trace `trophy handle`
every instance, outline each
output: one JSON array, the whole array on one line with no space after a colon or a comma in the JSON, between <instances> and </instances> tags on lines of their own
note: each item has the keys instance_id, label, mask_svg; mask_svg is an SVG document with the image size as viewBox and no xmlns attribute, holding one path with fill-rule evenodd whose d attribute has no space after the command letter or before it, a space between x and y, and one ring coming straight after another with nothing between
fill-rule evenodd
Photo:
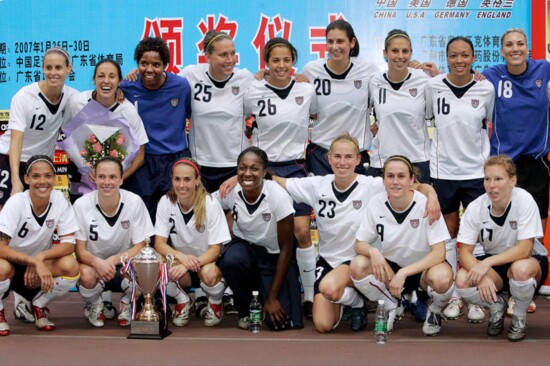
<instances>
[{"instance_id":1,"label":"trophy handle","mask_svg":"<svg viewBox=\"0 0 550 366\"><path fill-rule=\"evenodd\" d=\"M126 252L122 254L120 258L122 266L124 267L128 261L128 257L129 257L127 252Z\"/></svg>"},{"instance_id":2,"label":"trophy handle","mask_svg":"<svg viewBox=\"0 0 550 366\"><path fill-rule=\"evenodd\" d=\"M175 259L173 255L173 254L170 253L166 255L166 259L169 266L170 269L173 266Z\"/></svg>"}]
</instances>

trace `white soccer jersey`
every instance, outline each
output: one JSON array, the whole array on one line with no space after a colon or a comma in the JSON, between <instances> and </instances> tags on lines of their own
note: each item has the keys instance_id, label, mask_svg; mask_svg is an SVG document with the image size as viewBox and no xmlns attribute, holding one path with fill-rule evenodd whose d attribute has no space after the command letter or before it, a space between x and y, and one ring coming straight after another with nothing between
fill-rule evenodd
<instances>
[{"instance_id":1,"label":"white soccer jersey","mask_svg":"<svg viewBox=\"0 0 550 366\"><path fill-rule=\"evenodd\" d=\"M265 247L268 252L275 254L280 252L277 233L277 222L295 213L292 200L285 190L276 183L269 180L264 180L263 189L257 201L249 204L245 199L240 185L238 185L228 194L226 198L220 201L224 210L231 210L234 222L233 225L233 234L238 237L256 245Z\"/></svg>"},{"instance_id":2,"label":"white soccer jersey","mask_svg":"<svg viewBox=\"0 0 550 366\"><path fill-rule=\"evenodd\" d=\"M50 195L50 203L48 208L44 214L40 217L36 216L32 208L28 190L12 195L0 212L0 231L12 238L9 242L9 246L18 251L30 255L34 255L51 247L54 232L57 228L58 237L74 233L78 230L78 224L72 207L69 202L61 192L53 190Z\"/></svg>"},{"instance_id":3,"label":"white soccer jersey","mask_svg":"<svg viewBox=\"0 0 550 366\"><path fill-rule=\"evenodd\" d=\"M427 81L431 78L422 70L409 69L409 76L401 83L390 83L387 78L387 72L376 73L371 80L369 85L370 101L373 106L378 126L378 133L373 139L371 153L371 166L375 168L382 168L386 159L393 155L402 155L407 157L414 163L430 161L430 143L425 116L426 112L424 88ZM397 91L393 87L398 87Z\"/></svg>"},{"instance_id":4,"label":"white soccer jersey","mask_svg":"<svg viewBox=\"0 0 550 366\"><path fill-rule=\"evenodd\" d=\"M543 233L538 209L534 200L530 194L521 188L515 187L512 192L511 200L505 212L502 216L498 217L491 215L491 203L487 194L483 194L471 203L466 210L461 220L460 226L457 238L458 242L470 245L474 245L479 241L483 248L486 254L499 254L517 245L517 241L532 238L542 237Z\"/></svg>"},{"instance_id":5,"label":"white soccer jersey","mask_svg":"<svg viewBox=\"0 0 550 366\"><path fill-rule=\"evenodd\" d=\"M192 208L188 213L182 212L178 203L172 203L165 194L159 202L157 210L155 226L155 234L165 238L170 238L171 246L177 250L186 254L190 254L198 257L208 250L210 245L225 244L231 240L230 234L225 216L220 204L217 200L209 195L205 197L206 217L206 221L198 231L195 226L196 222L194 213Z\"/></svg>"},{"instance_id":6,"label":"white soccer jersey","mask_svg":"<svg viewBox=\"0 0 550 366\"><path fill-rule=\"evenodd\" d=\"M0 153L6 155L9 153L11 134L11 130L16 130L24 133L24 137L21 155L21 162L25 162L34 155L41 154L52 157L54 153L59 131L63 123L63 117L65 106L69 98L74 94L78 93L76 90L66 85L63 87L61 99L58 105L52 105L41 91L37 82L20 89L12 99L10 107L10 116L8 125L8 129L5 134L0 136Z\"/></svg>"},{"instance_id":7,"label":"white soccer jersey","mask_svg":"<svg viewBox=\"0 0 550 366\"><path fill-rule=\"evenodd\" d=\"M362 222L356 234L356 239L370 244L380 239L380 250L385 258L396 263L401 267L404 267L417 262L430 253L432 245L449 240L450 236L443 218L438 219L430 225L428 216L425 217L427 198L421 193L414 191L414 195L410 206L402 212L395 212L388 201L387 193L381 193L375 196L367 205L365 218Z\"/></svg>"},{"instance_id":8,"label":"white soccer jersey","mask_svg":"<svg viewBox=\"0 0 550 366\"><path fill-rule=\"evenodd\" d=\"M321 59L309 62L304 66L302 73L312 84L316 91L319 109L318 118L311 131L311 142L312 142L328 150L333 139L342 133L347 131L358 140L361 152L368 149L371 143L372 135L370 131L370 123L368 114L369 98L368 84L371 78L378 70L376 66L361 59L352 57L349 69L344 73L339 75L332 73L326 64L327 59Z\"/></svg>"},{"instance_id":9,"label":"white soccer jersey","mask_svg":"<svg viewBox=\"0 0 550 366\"><path fill-rule=\"evenodd\" d=\"M266 152L270 162L282 162L299 159L304 159L304 153L307 145L308 137L309 115L317 112L316 94L312 85L307 83L298 83L293 80L288 87L281 89L274 87L263 81L255 81L244 95L245 116L255 115L255 126L252 137L252 144L261 148Z\"/></svg>"},{"instance_id":10,"label":"white soccer jersey","mask_svg":"<svg viewBox=\"0 0 550 366\"><path fill-rule=\"evenodd\" d=\"M149 142L142 120L133 104L126 99L121 103L116 103L108 109L115 114L124 117L137 136L139 144L143 145ZM93 90L88 91L85 91L72 96L69 100L66 107L64 119L65 123L78 114L92 99Z\"/></svg>"},{"instance_id":11,"label":"white soccer jersey","mask_svg":"<svg viewBox=\"0 0 550 366\"><path fill-rule=\"evenodd\" d=\"M296 202L303 202L314 208L319 235L319 254L334 268L343 262L351 260L356 255L354 249L356 231L364 217L367 204L374 195L385 191L381 178L359 175L346 191L340 192L334 186L334 174L323 176L318 176L303 178L293 178L287 179L286 184L287 191Z\"/></svg>"},{"instance_id":12,"label":"white soccer jersey","mask_svg":"<svg viewBox=\"0 0 550 366\"><path fill-rule=\"evenodd\" d=\"M86 249L98 258L105 259L113 255L124 252L134 245L144 241L146 237L152 237L155 233L147 208L139 196L120 188L120 202L116 213L113 217L109 217L104 214L98 204L98 190L88 193L76 200L74 207L79 226L79 230L75 236L79 240L86 241Z\"/></svg>"},{"instance_id":13,"label":"white soccer jersey","mask_svg":"<svg viewBox=\"0 0 550 366\"><path fill-rule=\"evenodd\" d=\"M435 130L431 146L430 169L431 178L457 180L464 180L482 178L484 174L483 167L485 159L489 156L489 142L487 130L484 128L492 114L494 105L494 87L487 81L473 81L466 86L459 88L453 85L447 80L446 75L439 75L427 81L425 92L426 96L426 117L435 119Z\"/></svg>"},{"instance_id":14,"label":"white soccer jersey","mask_svg":"<svg viewBox=\"0 0 550 366\"><path fill-rule=\"evenodd\" d=\"M212 167L234 167L239 153L249 145L244 133L245 125L243 105L243 96L251 83L256 79L248 70L235 68L231 77L227 81L219 82L212 79L208 73L209 65L205 64L187 66L179 74L187 79L191 88L191 121L189 139L189 148L194 159L201 165Z\"/></svg>"}]
</instances>

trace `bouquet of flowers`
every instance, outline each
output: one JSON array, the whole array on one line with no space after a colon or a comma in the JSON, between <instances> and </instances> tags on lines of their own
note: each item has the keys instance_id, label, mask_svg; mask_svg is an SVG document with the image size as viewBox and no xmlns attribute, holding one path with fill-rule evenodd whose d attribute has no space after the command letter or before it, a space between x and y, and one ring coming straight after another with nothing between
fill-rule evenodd
<instances>
[{"instance_id":1,"label":"bouquet of flowers","mask_svg":"<svg viewBox=\"0 0 550 366\"><path fill-rule=\"evenodd\" d=\"M119 160L122 161L129 155L124 144L126 139L119 131L117 131L105 140L101 142L95 134L91 134L84 142L84 147L81 151L82 158L86 161L86 166L90 167L94 167L100 159L106 156L110 156Z\"/></svg>"}]
</instances>

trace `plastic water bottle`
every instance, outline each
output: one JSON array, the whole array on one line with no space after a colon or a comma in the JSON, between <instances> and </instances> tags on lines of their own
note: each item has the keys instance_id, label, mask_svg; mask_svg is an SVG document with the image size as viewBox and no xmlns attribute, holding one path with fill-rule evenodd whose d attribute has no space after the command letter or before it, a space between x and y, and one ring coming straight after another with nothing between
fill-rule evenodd
<instances>
[{"instance_id":1,"label":"plastic water bottle","mask_svg":"<svg viewBox=\"0 0 550 366\"><path fill-rule=\"evenodd\" d=\"M387 314L385 310L384 304L384 300L378 300L378 304L376 312L375 327L374 332L375 330L375 339L376 343L381 344L386 343L387 339Z\"/></svg>"},{"instance_id":2,"label":"plastic water bottle","mask_svg":"<svg viewBox=\"0 0 550 366\"><path fill-rule=\"evenodd\" d=\"M261 304L259 300L259 295L258 291L253 291L252 294L253 295L252 300L250 304L249 310L250 314L249 316L250 320L250 331L253 333L257 333L261 332L262 328L262 308Z\"/></svg>"}]
</instances>

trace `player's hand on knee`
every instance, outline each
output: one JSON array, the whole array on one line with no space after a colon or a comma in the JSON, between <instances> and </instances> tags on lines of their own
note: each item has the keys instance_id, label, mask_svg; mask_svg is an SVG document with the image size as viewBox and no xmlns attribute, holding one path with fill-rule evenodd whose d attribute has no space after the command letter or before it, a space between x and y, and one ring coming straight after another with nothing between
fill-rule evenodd
<instances>
[{"instance_id":1,"label":"player's hand on knee","mask_svg":"<svg viewBox=\"0 0 550 366\"><path fill-rule=\"evenodd\" d=\"M188 270L183 264L177 264L172 266L169 270L169 276L170 280L175 281L177 281L187 274Z\"/></svg>"}]
</instances>

